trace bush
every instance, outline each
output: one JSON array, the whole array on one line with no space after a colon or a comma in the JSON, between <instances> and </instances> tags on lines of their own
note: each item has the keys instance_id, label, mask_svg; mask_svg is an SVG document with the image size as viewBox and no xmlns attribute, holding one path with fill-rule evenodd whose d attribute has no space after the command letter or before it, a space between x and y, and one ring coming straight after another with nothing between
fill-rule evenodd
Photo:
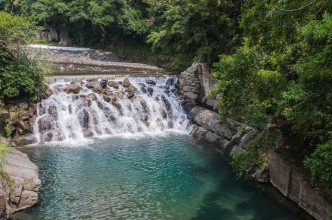
<instances>
[{"instance_id":1,"label":"bush","mask_svg":"<svg viewBox=\"0 0 332 220\"><path fill-rule=\"evenodd\" d=\"M43 71L36 61L29 58L22 50L21 45L26 44L35 32L34 24L25 19L18 16L14 16L4 12L0 12L0 33L1 31L0 40L0 103L17 98L31 98L36 96L42 89Z\"/></svg>"},{"instance_id":2,"label":"bush","mask_svg":"<svg viewBox=\"0 0 332 220\"><path fill-rule=\"evenodd\" d=\"M306 167L310 169L311 173L311 181L314 185L323 186L326 190L329 196L332 198L332 171L331 167L332 163L332 139L330 139L327 143L319 145L315 151L315 152L305 159L304 163Z\"/></svg>"}]
</instances>

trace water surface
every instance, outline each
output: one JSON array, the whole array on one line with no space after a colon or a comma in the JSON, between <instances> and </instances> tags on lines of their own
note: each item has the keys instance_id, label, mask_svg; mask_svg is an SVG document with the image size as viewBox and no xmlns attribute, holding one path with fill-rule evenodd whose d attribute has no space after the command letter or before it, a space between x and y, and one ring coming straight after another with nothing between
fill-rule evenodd
<instances>
[{"instance_id":1,"label":"water surface","mask_svg":"<svg viewBox=\"0 0 332 220\"><path fill-rule=\"evenodd\" d=\"M163 137L132 139L124 139L117 137L97 140L90 144L83 146L52 145L23 149L35 163L39 166L42 185L39 204L25 212L15 216L16 218L37 220L42 219L182 219L208 219L235 220L239 219L258 220L273 220L300 219L300 217L286 209L263 193L245 182L237 180L230 168L222 158L214 152L192 142L187 136L179 135L168 135Z\"/></svg>"}]
</instances>

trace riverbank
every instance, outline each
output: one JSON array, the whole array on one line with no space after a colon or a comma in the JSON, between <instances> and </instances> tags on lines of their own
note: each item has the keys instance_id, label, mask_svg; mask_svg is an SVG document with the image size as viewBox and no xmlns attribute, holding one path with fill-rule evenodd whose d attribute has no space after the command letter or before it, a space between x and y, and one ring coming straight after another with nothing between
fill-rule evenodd
<instances>
[{"instance_id":1,"label":"riverbank","mask_svg":"<svg viewBox=\"0 0 332 220\"><path fill-rule=\"evenodd\" d=\"M63 47L40 45L29 45L24 49L30 56L47 63L48 66L54 74L62 73L63 74L69 74L100 73L110 74L115 73L126 73L149 74L167 74L170 72L165 69L156 66L140 63L136 63L122 62L114 53L110 52L85 48Z\"/></svg>"},{"instance_id":2,"label":"riverbank","mask_svg":"<svg viewBox=\"0 0 332 220\"><path fill-rule=\"evenodd\" d=\"M182 102L186 109L192 121L195 125L190 134L199 141L212 144L227 157L231 159L238 153L247 151L250 143L261 132L246 125L228 118L223 118L217 113L218 109L217 105L218 101L210 98L209 93L214 85L213 79L206 65L196 63L182 73L179 78L180 83L178 93ZM252 176L257 182L264 183L269 183L274 186L277 190L290 200L294 202L301 208L315 218L318 219L328 220L332 211L332 205L321 195L319 190L312 188L307 176L295 167L280 154L273 150L269 150L266 156L266 167L258 167L250 172Z\"/></svg>"},{"instance_id":3,"label":"riverbank","mask_svg":"<svg viewBox=\"0 0 332 220\"><path fill-rule=\"evenodd\" d=\"M12 147L10 147L7 154L1 171L0 182L0 219L5 219L9 218L12 214L17 212L28 208L34 205L39 201L38 192L41 186L41 181L38 174L38 167L29 159L27 155L19 151ZM4 138L0 137L2 143L7 141Z\"/></svg>"}]
</instances>

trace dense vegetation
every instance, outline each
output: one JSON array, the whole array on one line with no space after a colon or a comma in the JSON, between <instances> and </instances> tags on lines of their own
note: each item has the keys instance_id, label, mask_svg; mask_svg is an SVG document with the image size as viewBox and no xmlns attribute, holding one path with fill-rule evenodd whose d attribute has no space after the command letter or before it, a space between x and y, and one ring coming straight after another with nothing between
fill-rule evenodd
<instances>
[{"instance_id":1,"label":"dense vegetation","mask_svg":"<svg viewBox=\"0 0 332 220\"><path fill-rule=\"evenodd\" d=\"M325 187L327 193L332 197L332 23L332 2L328 0L261 1L255 0L242 1L228 0L223 1L213 0L168 0L164 1L150 0L135 1L131 0L108 1L104 0L22 0L18 1L0 1L0 8L25 16L29 16L40 25L63 27L68 29L75 45L93 46L107 49L119 48L125 50L129 47L144 51L141 55L146 59L151 58L154 63L164 63L182 68L194 61L202 61L214 66L214 76L218 82L214 94L222 94L220 113L251 125L265 131L267 135L281 132L284 141L283 146L288 145L287 149L291 150L298 159L303 160L306 167L311 171L313 183ZM265 151L255 144L248 155L237 155L241 164L236 167L241 171L246 170L256 161L262 164L261 155ZM5 47L1 56L8 60L9 54ZM10 91L2 94L17 94ZM258 156L259 160L251 159ZM247 163L242 159L248 158Z\"/></svg>"},{"instance_id":2,"label":"dense vegetation","mask_svg":"<svg viewBox=\"0 0 332 220\"><path fill-rule=\"evenodd\" d=\"M17 16L13 16L4 12L0 12L0 86L0 105L16 99L29 98L35 97L38 93L42 86L42 79L43 73L37 62L28 58L21 48L21 45L25 44L29 38L34 35L34 24L27 21L23 18Z\"/></svg>"}]
</instances>

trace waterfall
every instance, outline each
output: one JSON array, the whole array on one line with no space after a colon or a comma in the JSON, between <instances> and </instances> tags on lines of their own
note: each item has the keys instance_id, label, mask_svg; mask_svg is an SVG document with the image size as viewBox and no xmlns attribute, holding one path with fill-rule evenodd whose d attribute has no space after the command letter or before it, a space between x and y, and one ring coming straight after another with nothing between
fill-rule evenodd
<instances>
[{"instance_id":1,"label":"waterfall","mask_svg":"<svg viewBox=\"0 0 332 220\"><path fill-rule=\"evenodd\" d=\"M38 143L68 141L79 141L94 137L98 137L108 135L130 135L164 132L187 132L190 126L186 116L175 94L177 77L173 76L143 77L133 77L115 76L109 77L103 76L95 78L91 77L72 77L55 77L50 79L51 82L46 93L49 97L43 100L38 104L37 111L37 116L34 127L34 133L38 140Z\"/></svg>"}]
</instances>

